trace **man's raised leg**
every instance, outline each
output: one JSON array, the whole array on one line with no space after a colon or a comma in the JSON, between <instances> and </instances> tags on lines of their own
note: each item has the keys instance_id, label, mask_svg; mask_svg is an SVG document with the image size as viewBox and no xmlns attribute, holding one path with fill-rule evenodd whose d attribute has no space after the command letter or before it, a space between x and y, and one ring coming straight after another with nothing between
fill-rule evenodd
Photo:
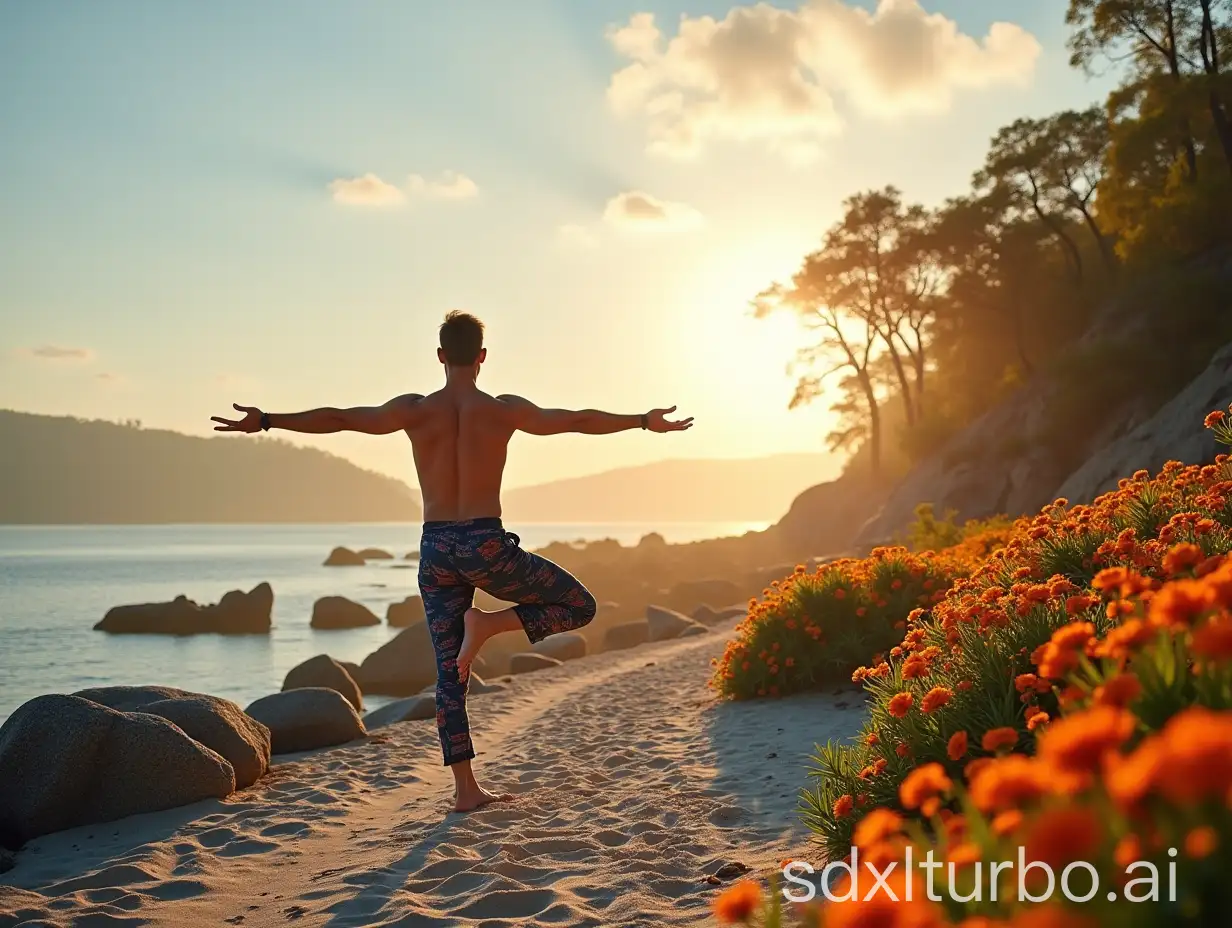
<instances>
[{"instance_id":1,"label":"man's raised leg","mask_svg":"<svg viewBox=\"0 0 1232 928\"><path fill-rule=\"evenodd\" d=\"M496 598L517 604L501 610L488 612L472 607L464 612L464 637L457 659L460 666L468 668L484 642L498 633L524 629L532 644L554 634L575 630L588 624L596 615L597 605L594 597L577 578L554 562L515 546L500 561L474 570L466 563L464 575L467 580Z\"/></svg>"}]
</instances>

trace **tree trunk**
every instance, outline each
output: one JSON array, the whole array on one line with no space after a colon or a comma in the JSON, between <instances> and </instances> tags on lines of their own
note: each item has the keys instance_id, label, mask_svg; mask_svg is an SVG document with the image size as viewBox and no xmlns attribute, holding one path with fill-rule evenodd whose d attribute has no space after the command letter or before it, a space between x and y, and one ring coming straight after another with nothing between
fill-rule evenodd
<instances>
[{"instance_id":1,"label":"tree trunk","mask_svg":"<svg viewBox=\"0 0 1232 928\"><path fill-rule=\"evenodd\" d=\"M916 420L916 409L912 391L905 368L893 340L893 329L888 332L877 327L878 335L888 348L900 388L905 409L907 428L914 427Z\"/></svg>"},{"instance_id":2,"label":"tree trunk","mask_svg":"<svg viewBox=\"0 0 1232 928\"><path fill-rule=\"evenodd\" d=\"M1213 21L1212 0L1200 0L1203 13L1200 44L1204 68L1208 82L1208 105L1214 126L1230 170L1232 172L1232 129L1227 112L1219 92L1217 82L1220 76L1220 63L1217 31Z\"/></svg>"},{"instance_id":3,"label":"tree trunk","mask_svg":"<svg viewBox=\"0 0 1232 928\"><path fill-rule=\"evenodd\" d=\"M862 369L857 375L869 410L869 436L870 468L873 478L878 479L882 476L882 432L879 407L871 377L866 370Z\"/></svg>"},{"instance_id":4,"label":"tree trunk","mask_svg":"<svg viewBox=\"0 0 1232 928\"><path fill-rule=\"evenodd\" d=\"M1080 208L1085 222L1096 242L1105 267L1114 277L1118 269L1118 262L1107 237L1102 233L1085 203Z\"/></svg>"}]
</instances>

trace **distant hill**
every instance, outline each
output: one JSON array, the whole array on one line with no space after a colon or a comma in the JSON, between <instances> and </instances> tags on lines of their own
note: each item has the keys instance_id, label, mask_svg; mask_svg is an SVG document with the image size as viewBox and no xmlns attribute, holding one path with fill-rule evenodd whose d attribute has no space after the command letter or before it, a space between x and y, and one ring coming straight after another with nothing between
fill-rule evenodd
<instances>
[{"instance_id":1,"label":"distant hill","mask_svg":"<svg viewBox=\"0 0 1232 928\"><path fill-rule=\"evenodd\" d=\"M129 425L0 410L0 524L86 524L416 521L422 512L410 488L396 479L365 470L337 456L266 437L228 435L205 438Z\"/></svg>"},{"instance_id":2,"label":"distant hill","mask_svg":"<svg viewBox=\"0 0 1232 928\"><path fill-rule=\"evenodd\" d=\"M744 459L669 460L527 487L511 488L502 495L506 521L545 522L616 522L775 521L787 511L794 497L808 487L834 478L842 463L830 455L799 453Z\"/></svg>"}]
</instances>

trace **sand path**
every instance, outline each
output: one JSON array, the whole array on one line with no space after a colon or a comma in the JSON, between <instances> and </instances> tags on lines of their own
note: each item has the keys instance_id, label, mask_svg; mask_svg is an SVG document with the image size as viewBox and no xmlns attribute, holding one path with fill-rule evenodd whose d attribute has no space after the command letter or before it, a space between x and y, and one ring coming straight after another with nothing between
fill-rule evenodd
<instances>
[{"instance_id":1,"label":"sand path","mask_svg":"<svg viewBox=\"0 0 1232 928\"><path fill-rule=\"evenodd\" d=\"M451 812L451 777L440 764L433 722L410 722L383 729L365 743L278 760L269 778L230 799L68 831L31 843L0 887L0 924L84 928L98 926L295 925L351 928L361 926L661 926L710 924L709 905L718 889L704 878L728 862L766 869L791 853L807 854L807 835L794 812L814 742L849 737L864 714L859 694L806 696L773 702L719 705L705 687L710 658L721 651L724 636L716 634L595 656L514 679L504 690L475 699L471 713L480 755L475 766L486 785L517 794L514 802L462 816Z\"/></svg>"}]
</instances>

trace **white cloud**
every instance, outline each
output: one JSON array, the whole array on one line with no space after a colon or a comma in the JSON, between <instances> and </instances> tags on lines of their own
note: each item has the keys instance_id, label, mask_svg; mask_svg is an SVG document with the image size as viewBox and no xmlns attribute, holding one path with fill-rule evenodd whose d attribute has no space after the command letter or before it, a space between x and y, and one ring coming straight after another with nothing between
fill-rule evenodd
<instances>
[{"instance_id":1,"label":"white cloud","mask_svg":"<svg viewBox=\"0 0 1232 928\"><path fill-rule=\"evenodd\" d=\"M412 194L444 199L464 199L476 197L480 190L472 179L463 174L452 171L444 171L438 181L430 181L418 174L412 174L408 179L408 188Z\"/></svg>"},{"instance_id":2,"label":"white cloud","mask_svg":"<svg viewBox=\"0 0 1232 928\"><path fill-rule=\"evenodd\" d=\"M912 113L934 113L948 110L957 90L1024 85L1032 78L1042 46L1029 32L1011 23L995 22L981 40L961 32L953 19L926 11L918 0L880 0L873 12L838 0L808 0L792 11L760 3L732 8L723 19L682 16L676 36L667 38L650 13L636 13L626 24L607 33L616 51L633 62L614 74L607 91L610 104L621 114L647 117L650 150L675 157L692 157L711 139L757 140L795 162L817 155L821 143L844 128L838 100L865 115L885 119Z\"/></svg>"},{"instance_id":3,"label":"white cloud","mask_svg":"<svg viewBox=\"0 0 1232 928\"><path fill-rule=\"evenodd\" d=\"M641 191L626 191L610 199L605 206L603 217L606 222L622 227L642 229L691 228L701 224L703 218L699 212L685 204L660 200Z\"/></svg>"},{"instance_id":4,"label":"white cloud","mask_svg":"<svg viewBox=\"0 0 1232 928\"><path fill-rule=\"evenodd\" d=\"M396 186L385 181L373 173L369 173L350 179L340 178L329 183L329 189L335 202L346 205L378 207L400 205L405 199L405 193Z\"/></svg>"},{"instance_id":5,"label":"white cloud","mask_svg":"<svg viewBox=\"0 0 1232 928\"><path fill-rule=\"evenodd\" d=\"M36 347L18 349L18 355L41 361L81 363L92 361L95 357L95 353L92 349L83 347L72 347L49 344Z\"/></svg>"}]
</instances>

